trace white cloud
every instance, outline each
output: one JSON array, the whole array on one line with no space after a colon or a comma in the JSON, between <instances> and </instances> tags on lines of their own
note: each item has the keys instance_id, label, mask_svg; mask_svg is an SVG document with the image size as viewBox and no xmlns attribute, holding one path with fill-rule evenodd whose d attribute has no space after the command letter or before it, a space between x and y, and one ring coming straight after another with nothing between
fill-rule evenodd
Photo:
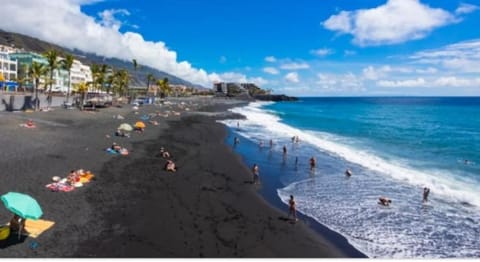
<instances>
[{"instance_id":1,"label":"white cloud","mask_svg":"<svg viewBox=\"0 0 480 262\"><path fill-rule=\"evenodd\" d=\"M461 3L460 5L455 11L456 14L467 14L475 11L479 9L479 7L475 5L465 3Z\"/></svg>"},{"instance_id":2,"label":"white cloud","mask_svg":"<svg viewBox=\"0 0 480 262\"><path fill-rule=\"evenodd\" d=\"M209 86L216 78L218 74L207 74L206 70L194 68L188 61L177 61L177 53L171 50L162 42L147 41L140 34L133 32L127 32L123 33L118 30L123 24L115 17L128 15L128 10L107 10L100 13L101 21L97 21L92 17L82 12L80 5L91 4L100 1L90 0L38 0L34 1L24 0L7 1L2 0L0 4L2 12L2 20L0 27L4 30L28 35L69 48L76 48L83 51L95 53L100 56L113 57L129 61L135 59L140 63L172 74L194 83Z\"/></svg>"},{"instance_id":3,"label":"white cloud","mask_svg":"<svg viewBox=\"0 0 480 262\"><path fill-rule=\"evenodd\" d=\"M415 72L421 74L434 74L438 72L438 69L433 67L429 67L424 69L419 68L421 69L416 69Z\"/></svg>"},{"instance_id":4,"label":"white cloud","mask_svg":"<svg viewBox=\"0 0 480 262\"><path fill-rule=\"evenodd\" d=\"M212 83L213 82L224 82L245 83L254 83L260 86L268 83L269 82L261 77L254 77L250 78L245 75L240 73L231 72L228 72L219 74L215 73L211 74Z\"/></svg>"},{"instance_id":5,"label":"white cloud","mask_svg":"<svg viewBox=\"0 0 480 262\"><path fill-rule=\"evenodd\" d=\"M364 78L370 80L376 80L384 77L393 72L400 73L411 73L413 70L409 68L403 67L392 67L388 65L385 65L380 67L376 68L372 66L367 67L362 70Z\"/></svg>"},{"instance_id":6,"label":"white cloud","mask_svg":"<svg viewBox=\"0 0 480 262\"><path fill-rule=\"evenodd\" d=\"M287 82L294 83L298 83L299 81L299 77L297 72L291 72L287 74L286 74L284 78Z\"/></svg>"},{"instance_id":7,"label":"white cloud","mask_svg":"<svg viewBox=\"0 0 480 262\"><path fill-rule=\"evenodd\" d=\"M113 28L113 29L118 31L122 25L122 22L115 17L117 15L124 16L128 16L131 14L127 11L129 10L121 9L108 9L110 10L105 10L99 13L98 14L101 19L100 24L105 27L109 28Z\"/></svg>"},{"instance_id":8,"label":"white cloud","mask_svg":"<svg viewBox=\"0 0 480 262\"><path fill-rule=\"evenodd\" d=\"M363 80L359 77L352 73L338 74L330 74L320 73L316 75L318 79L315 84L325 90L347 93L356 92L360 92L365 91Z\"/></svg>"},{"instance_id":9,"label":"white cloud","mask_svg":"<svg viewBox=\"0 0 480 262\"><path fill-rule=\"evenodd\" d=\"M475 87L480 88L480 78L461 78L453 76L448 76L450 77L443 77L439 78L434 81L434 86L447 87L447 86L452 87Z\"/></svg>"},{"instance_id":10,"label":"white cloud","mask_svg":"<svg viewBox=\"0 0 480 262\"><path fill-rule=\"evenodd\" d=\"M433 29L458 21L451 13L439 8L432 8L419 2L418 0L388 0L386 4L370 9L361 9L354 11L341 11L338 15L333 15L323 22L323 26L327 29L338 32L341 34L350 34L354 36L353 43L363 46L372 45L393 44L405 42L409 40L425 38Z\"/></svg>"},{"instance_id":11,"label":"white cloud","mask_svg":"<svg viewBox=\"0 0 480 262\"><path fill-rule=\"evenodd\" d=\"M480 87L480 78L464 78L453 76L444 77L429 79L422 78L402 80L382 80L377 82L377 85L383 87L424 87L428 88L449 87Z\"/></svg>"},{"instance_id":12,"label":"white cloud","mask_svg":"<svg viewBox=\"0 0 480 262\"><path fill-rule=\"evenodd\" d=\"M272 67L267 67L263 68L263 71L266 73L270 74L275 75L279 74L279 72L276 68Z\"/></svg>"},{"instance_id":13,"label":"white cloud","mask_svg":"<svg viewBox=\"0 0 480 262\"><path fill-rule=\"evenodd\" d=\"M248 82L253 83L254 83L258 86L263 87L261 86L265 85L269 83L269 81L261 77L252 77L254 78L250 78L249 77Z\"/></svg>"},{"instance_id":14,"label":"white cloud","mask_svg":"<svg viewBox=\"0 0 480 262\"><path fill-rule=\"evenodd\" d=\"M313 54L321 57L329 55L334 53L335 52L331 49L325 48L320 48L322 49L312 50L311 53Z\"/></svg>"},{"instance_id":15,"label":"white cloud","mask_svg":"<svg viewBox=\"0 0 480 262\"><path fill-rule=\"evenodd\" d=\"M441 66L447 69L465 73L480 73L480 39L473 39L473 40L461 42L445 46L441 48L437 49L418 52L409 57L413 62L423 64L428 64L437 66Z\"/></svg>"},{"instance_id":16,"label":"white cloud","mask_svg":"<svg viewBox=\"0 0 480 262\"><path fill-rule=\"evenodd\" d=\"M267 56L266 58L265 56L265 61L268 62L269 62L273 63L277 61L277 59L273 56Z\"/></svg>"},{"instance_id":17,"label":"white cloud","mask_svg":"<svg viewBox=\"0 0 480 262\"><path fill-rule=\"evenodd\" d=\"M377 86L386 87L424 87L426 86L426 82L424 78L416 78L418 79L398 80L382 80L377 82Z\"/></svg>"},{"instance_id":18,"label":"white cloud","mask_svg":"<svg viewBox=\"0 0 480 262\"><path fill-rule=\"evenodd\" d=\"M285 63L281 65L280 66L281 69L288 70L295 70L306 69L310 68L309 64L308 64L304 62L300 63L293 62L291 63Z\"/></svg>"}]
</instances>

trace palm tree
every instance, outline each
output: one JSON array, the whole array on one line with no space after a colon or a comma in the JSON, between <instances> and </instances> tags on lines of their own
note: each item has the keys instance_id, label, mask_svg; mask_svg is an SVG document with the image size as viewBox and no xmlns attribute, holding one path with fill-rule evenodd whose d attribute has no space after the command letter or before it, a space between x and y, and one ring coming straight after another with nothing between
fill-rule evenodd
<instances>
[{"instance_id":1,"label":"palm tree","mask_svg":"<svg viewBox=\"0 0 480 262\"><path fill-rule=\"evenodd\" d=\"M160 88L161 92L161 97L164 97L168 95L171 91L171 89L169 85L169 81L167 77L166 77L157 82Z\"/></svg>"},{"instance_id":2,"label":"palm tree","mask_svg":"<svg viewBox=\"0 0 480 262\"><path fill-rule=\"evenodd\" d=\"M68 88L67 90L65 103L67 103L69 102L69 98L71 86L71 69L73 65L74 60L74 56L70 54L68 54L64 57L66 58L62 60L62 62L64 69L68 71Z\"/></svg>"},{"instance_id":3,"label":"palm tree","mask_svg":"<svg viewBox=\"0 0 480 262\"><path fill-rule=\"evenodd\" d=\"M150 83L155 82L155 79L153 74L149 73L147 76L147 93L148 93L150 85Z\"/></svg>"},{"instance_id":4,"label":"palm tree","mask_svg":"<svg viewBox=\"0 0 480 262\"><path fill-rule=\"evenodd\" d=\"M87 92L88 94L88 84L84 82L82 82L75 85L75 90L79 93L81 94L81 101L80 99L81 110L85 109L84 108L84 104L86 97Z\"/></svg>"},{"instance_id":5,"label":"palm tree","mask_svg":"<svg viewBox=\"0 0 480 262\"><path fill-rule=\"evenodd\" d=\"M127 70L123 69L120 70L115 73L114 87L115 86L114 92L119 94L121 96L128 92L128 85L130 78L130 77Z\"/></svg>"},{"instance_id":6,"label":"palm tree","mask_svg":"<svg viewBox=\"0 0 480 262\"><path fill-rule=\"evenodd\" d=\"M98 80L98 76L100 71L100 68L98 64L93 63L90 67L91 69L92 77L92 81L93 89L96 90Z\"/></svg>"},{"instance_id":7,"label":"palm tree","mask_svg":"<svg viewBox=\"0 0 480 262\"><path fill-rule=\"evenodd\" d=\"M29 68L28 64L21 64L23 65L19 66L18 73L18 78L19 88L22 89L25 93L26 89L26 84L28 83L29 79L28 72L29 74ZM32 87L32 89L32 94L34 91Z\"/></svg>"},{"instance_id":8,"label":"palm tree","mask_svg":"<svg viewBox=\"0 0 480 262\"><path fill-rule=\"evenodd\" d=\"M108 75L106 81L106 90L107 94L110 94L110 91L112 91L114 83L115 83L115 73L116 75L114 68L111 68L111 72Z\"/></svg>"},{"instance_id":9,"label":"palm tree","mask_svg":"<svg viewBox=\"0 0 480 262\"><path fill-rule=\"evenodd\" d=\"M106 80L105 78L107 73L108 67L108 65L104 64L102 64L99 69L98 76L98 80L100 85L100 89L101 91L105 91L105 84Z\"/></svg>"},{"instance_id":10,"label":"palm tree","mask_svg":"<svg viewBox=\"0 0 480 262\"><path fill-rule=\"evenodd\" d=\"M137 71L138 67L139 67L136 59L134 59L132 60L134 71Z\"/></svg>"},{"instance_id":11,"label":"palm tree","mask_svg":"<svg viewBox=\"0 0 480 262\"><path fill-rule=\"evenodd\" d=\"M47 70L47 69L44 64L33 62L31 67L30 68L29 73L32 79L33 79L35 94L35 110L36 112L39 108L38 89L40 78L46 74Z\"/></svg>"},{"instance_id":12,"label":"palm tree","mask_svg":"<svg viewBox=\"0 0 480 262\"><path fill-rule=\"evenodd\" d=\"M58 54L56 50L52 49L43 54L45 55L43 56L47 59L49 71L50 71L50 87L48 93L48 98L47 98L49 107L51 105L51 101L50 96L52 91L53 77L53 73L59 66L59 64L57 60L58 58Z\"/></svg>"}]
</instances>

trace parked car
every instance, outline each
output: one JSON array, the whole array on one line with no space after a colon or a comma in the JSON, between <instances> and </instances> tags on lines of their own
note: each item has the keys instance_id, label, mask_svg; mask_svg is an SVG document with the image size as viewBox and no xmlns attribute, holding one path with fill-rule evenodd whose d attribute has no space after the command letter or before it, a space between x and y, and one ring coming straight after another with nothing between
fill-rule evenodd
<instances>
[{"instance_id":1,"label":"parked car","mask_svg":"<svg viewBox=\"0 0 480 262\"><path fill-rule=\"evenodd\" d=\"M147 103L148 98L144 97L137 97L132 103L132 104L137 105L142 105Z\"/></svg>"}]
</instances>

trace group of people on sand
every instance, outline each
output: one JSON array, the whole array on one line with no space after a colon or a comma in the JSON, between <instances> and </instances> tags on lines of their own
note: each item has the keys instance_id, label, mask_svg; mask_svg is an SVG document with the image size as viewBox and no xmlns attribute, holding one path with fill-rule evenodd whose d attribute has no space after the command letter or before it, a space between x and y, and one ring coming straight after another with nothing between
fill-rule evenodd
<instances>
[{"instance_id":1,"label":"group of people on sand","mask_svg":"<svg viewBox=\"0 0 480 262\"><path fill-rule=\"evenodd\" d=\"M170 159L172 157L170 153L167 151L166 151L164 147L161 147L160 152L161 157L167 160L166 164L165 162L164 170L167 171L171 172L175 172L177 171L175 163Z\"/></svg>"}]
</instances>

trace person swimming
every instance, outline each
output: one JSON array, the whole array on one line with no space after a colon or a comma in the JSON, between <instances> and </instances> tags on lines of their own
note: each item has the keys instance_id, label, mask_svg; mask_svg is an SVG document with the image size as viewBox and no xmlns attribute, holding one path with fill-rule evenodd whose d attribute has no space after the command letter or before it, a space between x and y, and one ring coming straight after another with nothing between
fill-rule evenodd
<instances>
[{"instance_id":1,"label":"person swimming","mask_svg":"<svg viewBox=\"0 0 480 262\"><path fill-rule=\"evenodd\" d=\"M379 198L379 200L378 204L385 206L389 206L389 204L393 203L391 202L393 201L387 198L382 196L382 197Z\"/></svg>"},{"instance_id":2,"label":"person swimming","mask_svg":"<svg viewBox=\"0 0 480 262\"><path fill-rule=\"evenodd\" d=\"M353 176L352 175L352 173L350 169L348 169L345 171L345 175L349 177Z\"/></svg>"}]
</instances>

